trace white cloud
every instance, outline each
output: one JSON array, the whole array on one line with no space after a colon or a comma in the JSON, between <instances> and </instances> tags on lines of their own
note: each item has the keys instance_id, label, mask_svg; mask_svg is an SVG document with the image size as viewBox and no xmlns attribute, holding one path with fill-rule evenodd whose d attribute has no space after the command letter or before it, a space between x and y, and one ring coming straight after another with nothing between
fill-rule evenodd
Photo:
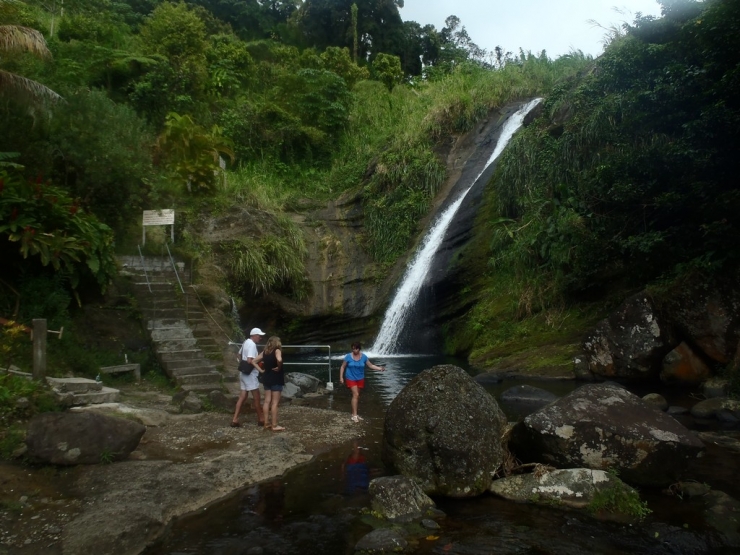
<instances>
[{"instance_id":1,"label":"white cloud","mask_svg":"<svg viewBox=\"0 0 740 555\"><path fill-rule=\"evenodd\" d=\"M403 20L413 20L423 25L432 24L440 31L444 25L444 20L450 15L456 15L474 42L481 47L491 51L498 45L516 54L520 48L535 53L546 50L549 57L554 58L576 49L597 57L603 50L602 41L605 31L587 22L592 19L607 28L624 22L633 23L635 12L660 17L660 6L656 0L518 0L504 3L493 0L405 0L405 7L399 10ZM623 14L618 13L614 8L619 9Z\"/></svg>"}]
</instances>

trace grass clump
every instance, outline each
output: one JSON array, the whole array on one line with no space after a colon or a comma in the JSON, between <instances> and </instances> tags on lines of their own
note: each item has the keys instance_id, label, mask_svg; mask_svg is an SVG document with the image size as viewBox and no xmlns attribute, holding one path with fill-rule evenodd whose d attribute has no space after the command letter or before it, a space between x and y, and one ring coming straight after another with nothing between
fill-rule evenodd
<instances>
[{"instance_id":1,"label":"grass clump","mask_svg":"<svg viewBox=\"0 0 740 555\"><path fill-rule=\"evenodd\" d=\"M41 383L24 377L11 374L0 375L0 459L7 460L11 458L15 450L21 447L25 439L25 431L21 423L38 413L58 411L60 408L50 391Z\"/></svg>"},{"instance_id":2,"label":"grass clump","mask_svg":"<svg viewBox=\"0 0 740 555\"><path fill-rule=\"evenodd\" d=\"M641 520L647 516L652 512L648 507L646 502L641 500L638 492L617 479L612 481L611 485L607 488L596 493L586 509L592 514L596 514L602 512L606 512L620 515L624 515Z\"/></svg>"}]
</instances>

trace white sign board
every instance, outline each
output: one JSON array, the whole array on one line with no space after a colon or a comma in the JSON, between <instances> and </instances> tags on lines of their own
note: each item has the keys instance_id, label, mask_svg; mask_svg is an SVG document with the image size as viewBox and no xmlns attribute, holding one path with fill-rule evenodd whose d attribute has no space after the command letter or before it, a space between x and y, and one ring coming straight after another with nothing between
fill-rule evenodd
<instances>
[{"instance_id":1,"label":"white sign board","mask_svg":"<svg viewBox=\"0 0 740 555\"><path fill-rule=\"evenodd\" d=\"M174 209L165 209L163 210L143 210L143 226L160 225L174 225L175 213Z\"/></svg>"},{"instance_id":2,"label":"white sign board","mask_svg":"<svg viewBox=\"0 0 740 555\"><path fill-rule=\"evenodd\" d=\"M146 226L161 225L171 225L171 239L174 244L174 227L175 213L174 209L165 209L161 210L143 210L142 229L142 244L145 245L146 239Z\"/></svg>"}]
</instances>

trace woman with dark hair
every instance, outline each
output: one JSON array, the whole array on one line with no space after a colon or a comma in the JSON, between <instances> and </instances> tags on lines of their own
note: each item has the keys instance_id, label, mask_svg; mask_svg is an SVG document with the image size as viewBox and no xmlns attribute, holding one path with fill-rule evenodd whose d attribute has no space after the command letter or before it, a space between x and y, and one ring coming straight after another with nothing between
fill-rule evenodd
<instances>
[{"instance_id":1,"label":"woman with dark hair","mask_svg":"<svg viewBox=\"0 0 740 555\"><path fill-rule=\"evenodd\" d=\"M275 432L283 431L286 429L278 424L278 407L282 391L285 383L284 378L282 351L282 346L280 338L276 336L272 336L268 340L263 352L255 359L257 363L263 361L262 380L265 394L265 398L263 406L264 422L264 430L270 429ZM271 415L271 424L268 424L268 416Z\"/></svg>"},{"instance_id":2,"label":"woman with dark hair","mask_svg":"<svg viewBox=\"0 0 740 555\"><path fill-rule=\"evenodd\" d=\"M353 350L344 357L340 370L340 382L346 384L352 393L352 399L351 403L352 411L351 421L358 422L363 419L358 416L359 390L364 388L364 371L366 367L376 371L384 372L386 367L377 366L371 363L366 355L361 352L361 346L360 342L354 342L351 346ZM347 379L345 383L345 370Z\"/></svg>"}]
</instances>

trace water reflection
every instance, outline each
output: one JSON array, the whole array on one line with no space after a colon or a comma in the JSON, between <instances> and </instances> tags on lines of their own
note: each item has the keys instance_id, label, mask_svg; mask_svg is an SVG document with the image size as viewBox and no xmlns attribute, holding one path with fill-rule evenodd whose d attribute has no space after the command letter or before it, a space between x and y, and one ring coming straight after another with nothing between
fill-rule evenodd
<instances>
[{"instance_id":1,"label":"water reflection","mask_svg":"<svg viewBox=\"0 0 740 555\"><path fill-rule=\"evenodd\" d=\"M361 450L368 449L361 447L358 440L354 440L352 450L342 466L342 475L345 486L344 491L346 495L351 495L367 492L370 480L370 470L366 458Z\"/></svg>"},{"instance_id":2,"label":"water reflection","mask_svg":"<svg viewBox=\"0 0 740 555\"><path fill-rule=\"evenodd\" d=\"M237 496L174 526L169 538L161 545L146 551L146 555L173 555L183 553L242 554L259 547L263 554L298 555L309 554L350 555L359 539L372 529L361 519L361 511L370 505L367 490L370 480L386 472L381 457L383 418L389 404L402 388L421 371L437 364L453 363L474 374L465 364L450 358L416 357L374 357L372 362L386 366L386 373L366 372L367 385L361 398L360 411L365 417L366 436L320 455L309 464L289 472L285 477L247 488ZM677 498L668 498L658 490L641 492L654 512L645 523L637 527L598 522L578 513L512 503L487 495L471 500L434 499L448 517L442 524L442 531L431 540L421 539L415 554L527 554L562 555L599 553L606 554L732 553L720 546L713 536L696 528L697 524L676 508ZM735 470L740 466L740 457L710 450L710 456L697 461L692 477L724 490L730 495L740 496ZM562 397L581 384L573 381L508 380L483 386L496 400L508 388L521 384L534 385ZM318 400L322 407L350 412L350 392L338 383L335 392ZM520 404L501 405L509 420L516 420L526 415L530 408ZM315 368L305 366L296 371L311 373L325 381L326 366ZM340 359L332 360L334 374L337 378Z\"/></svg>"}]
</instances>

